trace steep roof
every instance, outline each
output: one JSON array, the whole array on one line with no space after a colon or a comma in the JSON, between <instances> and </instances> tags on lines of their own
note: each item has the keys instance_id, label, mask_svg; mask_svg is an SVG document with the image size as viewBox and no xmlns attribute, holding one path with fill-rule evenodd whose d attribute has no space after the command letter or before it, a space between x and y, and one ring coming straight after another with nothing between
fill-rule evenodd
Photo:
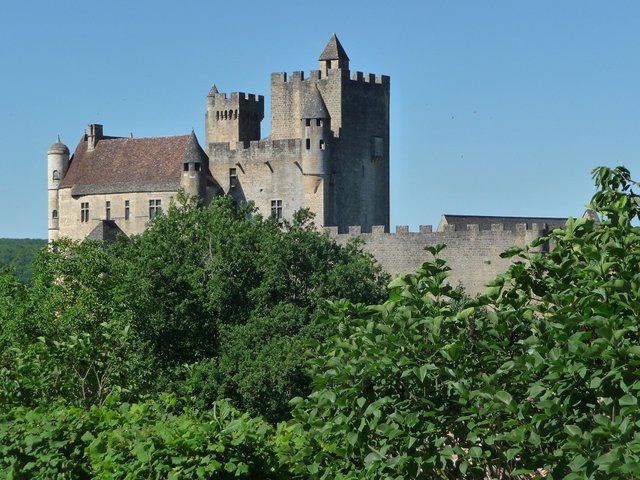
<instances>
[{"instance_id":1,"label":"steep roof","mask_svg":"<svg viewBox=\"0 0 640 480\"><path fill-rule=\"evenodd\" d=\"M304 101L303 109L301 114L301 118L306 119L325 119L330 118L330 116L323 99L316 86L310 89L305 96Z\"/></svg>"},{"instance_id":2,"label":"steep roof","mask_svg":"<svg viewBox=\"0 0 640 480\"><path fill-rule=\"evenodd\" d=\"M96 226L89 234L86 238L93 240L100 240L104 241L111 242L115 241L118 235L127 236L118 226L114 221L110 220L101 220Z\"/></svg>"},{"instance_id":3,"label":"steep roof","mask_svg":"<svg viewBox=\"0 0 640 480\"><path fill-rule=\"evenodd\" d=\"M335 33L334 33L325 48L321 54L319 58L320 61L327 60L350 60L337 37Z\"/></svg>"},{"instance_id":4,"label":"steep roof","mask_svg":"<svg viewBox=\"0 0 640 480\"><path fill-rule=\"evenodd\" d=\"M72 157L68 171L59 188L72 187L73 195L144 191L170 191L179 189L183 161L199 157L204 165L208 165L207 158L193 134L188 135L148 138L127 138L103 137L97 142L93 151L88 150L86 136L82 137ZM214 181L208 171L208 181Z\"/></svg>"},{"instance_id":5,"label":"steep roof","mask_svg":"<svg viewBox=\"0 0 640 480\"><path fill-rule=\"evenodd\" d=\"M516 231L516 224L526 224L528 228L535 223L542 227L546 225L545 229L551 229L565 226L567 218L541 217L519 217L497 216L454 215L443 214L438 227L438 231L444 230L444 225L454 225L457 231L467 230L467 225L478 225L480 230L491 230L491 224L502 224L504 229L508 231Z\"/></svg>"}]
</instances>

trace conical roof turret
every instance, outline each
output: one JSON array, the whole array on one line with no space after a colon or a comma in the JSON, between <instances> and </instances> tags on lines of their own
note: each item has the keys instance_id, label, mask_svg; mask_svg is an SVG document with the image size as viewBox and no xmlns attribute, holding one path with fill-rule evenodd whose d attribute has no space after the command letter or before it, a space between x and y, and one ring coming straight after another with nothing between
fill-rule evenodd
<instances>
[{"instance_id":1,"label":"conical roof turret","mask_svg":"<svg viewBox=\"0 0 640 480\"><path fill-rule=\"evenodd\" d=\"M194 131L193 129L185 149L182 161L182 163L193 163L202 161L206 156L203 150L200 146Z\"/></svg>"},{"instance_id":2,"label":"conical roof turret","mask_svg":"<svg viewBox=\"0 0 640 480\"><path fill-rule=\"evenodd\" d=\"M316 86L308 92L304 99L304 105L302 111L301 118L306 119L326 119L331 117L327 109L324 101Z\"/></svg>"},{"instance_id":3,"label":"conical roof turret","mask_svg":"<svg viewBox=\"0 0 640 480\"><path fill-rule=\"evenodd\" d=\"M219 92L215 84L214 83L210 90L208 96L214 96L214 95L219 93Z\"/></svg>"},{"instance_id":4,"label":"conical roof turret","mask_svg":"<svg viewBox=\"0 0 640 480\"><path fill-rule=\"evenodd\" d=\"M50 154L69 154L69 150L67 146L63 143L61 141L59 136L58 134L57 141L49 147L48 152Z\"/></svg>"},{"instance_id":5,"label":"conical roof turret","mask_svg":"<svg viewBox=\"0 0 640 480\"><path fill-rule=\"evenodd\" d=\"M319 61L332 60L350 60L335 33L333 34L319 58Z\"/></svg>"}]
</instances>

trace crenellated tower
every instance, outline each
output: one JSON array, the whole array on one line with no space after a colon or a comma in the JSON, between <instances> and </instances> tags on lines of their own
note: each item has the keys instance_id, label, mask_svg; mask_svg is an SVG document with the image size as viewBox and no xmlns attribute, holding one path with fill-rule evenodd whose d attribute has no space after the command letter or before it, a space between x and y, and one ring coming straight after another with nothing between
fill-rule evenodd
<instances>
[{"instance_id":1,"label":"crenellated tower","mask_svg":"<svg viewBox=\"0 0 640 480\"><path fill-rule=\"evenodd\" d=\"M48 232L49 242L59 239L59 187L67 172L69 165L69 159L70 153L68 147L60 141L59 135L57 140L48 150Z\"/></svg>"},{"instance_id":2,"label":"crenellated tower","mask_svg":"<svg viewBox=\"0 0 640 480\"><path fill-rule=\"evenodd\" d=\"M264 116L264 97L260 95L248 94L237 92L232 93L229 99L226 94L219 93L217 88L214 84L207 97L207 109L205 121L206 135L205 144L225 142L229 142L235 145L236 142L246 142L260 139L261 131L260 124Z\"/></svg>"},{"instance_id":3,"label":"crenellated tower","mask_svg":"<svg viewBox=\"0 0 640 480\"><path fill-rule=\"evenodd\" d=\"M350 72L350 60L339 40L334 33L318 58L320 70L311 71L307 78L299 71L288 77L286 73L274 73L271 77L272 129L271 140L279 140L300 137L300 123L309 98L313 98L312 92L319 92L331 120L331 144L329 180L329 192L325 204L326 225L338 226L340 232L346 232L351 225L361 225L368 232L373 225L383 225L389 230L389 120L390 80L388 76Z\"/></svg>"}]
</instances>

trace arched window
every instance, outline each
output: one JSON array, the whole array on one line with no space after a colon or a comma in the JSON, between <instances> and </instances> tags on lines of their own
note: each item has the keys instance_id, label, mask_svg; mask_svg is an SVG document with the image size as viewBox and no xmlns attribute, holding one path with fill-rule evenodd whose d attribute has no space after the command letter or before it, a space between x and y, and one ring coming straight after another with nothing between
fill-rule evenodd
<instances>
[{"instance_id":1,"label":"arched window","mask_svg":"<svg viewBox=\"0 0 640 480\"><path fill-rule=\"evenodd\" d=\"M52 215L52 219L54 220L58 219L58 212L57 210L53 210Z\"/></svg>"},{"instance_id":2,"label":"arched window","mask_svg":"<svg viewBox=\"0 0 640 480\"><path fill-rule=\"evenodd\" d=\"M55 181L60 180L60 175L58 170L54 170L52 175L52 179Z\"/></svg>"}]
</instances>

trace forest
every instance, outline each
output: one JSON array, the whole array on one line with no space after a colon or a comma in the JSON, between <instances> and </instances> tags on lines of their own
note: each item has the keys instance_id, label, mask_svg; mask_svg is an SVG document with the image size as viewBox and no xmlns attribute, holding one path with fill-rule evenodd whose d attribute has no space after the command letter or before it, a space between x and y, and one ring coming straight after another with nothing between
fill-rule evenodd
<instances>
[{"instance_id":1,"label":"forest","mask_svg":"<svg viewBox=\"0 0 640 480\"><path fill-rule=\"evenodd\" d=\"M0 269L12 269L18 279L24 283L29 283L32 276L32 265L39 251L46 246L47 241L40 239L12 239L0 238Z\"/></svg>"},{"instance_id":2,"label":"forest","mask_svg":"<svg viewBox=\"0 0 640 480\"><path fill-rule=\"evenodd\" d=\"M205 207L184 195L140 235L113 243L58 241L37 254L30 284L9 270L0 274L0 478L188 478L343 479L540 478L555 479L638 478L640 474L640 333L640 198L628 169L600 167L593 171L596 191L589 205L602 218L599 224L575 218L524 248L513 247L502 255L512 258L511 267L491 282L485 293L474 298L447 284L446 246L428 248L433 257L412 274L390 279L356 241L342 248L316 229L308 213L300 211L290 223L261 217L251 205L239 206L224 197ZM550 245L546 253L537 253L541 244Z\"/></svg>"}]
</instances>

